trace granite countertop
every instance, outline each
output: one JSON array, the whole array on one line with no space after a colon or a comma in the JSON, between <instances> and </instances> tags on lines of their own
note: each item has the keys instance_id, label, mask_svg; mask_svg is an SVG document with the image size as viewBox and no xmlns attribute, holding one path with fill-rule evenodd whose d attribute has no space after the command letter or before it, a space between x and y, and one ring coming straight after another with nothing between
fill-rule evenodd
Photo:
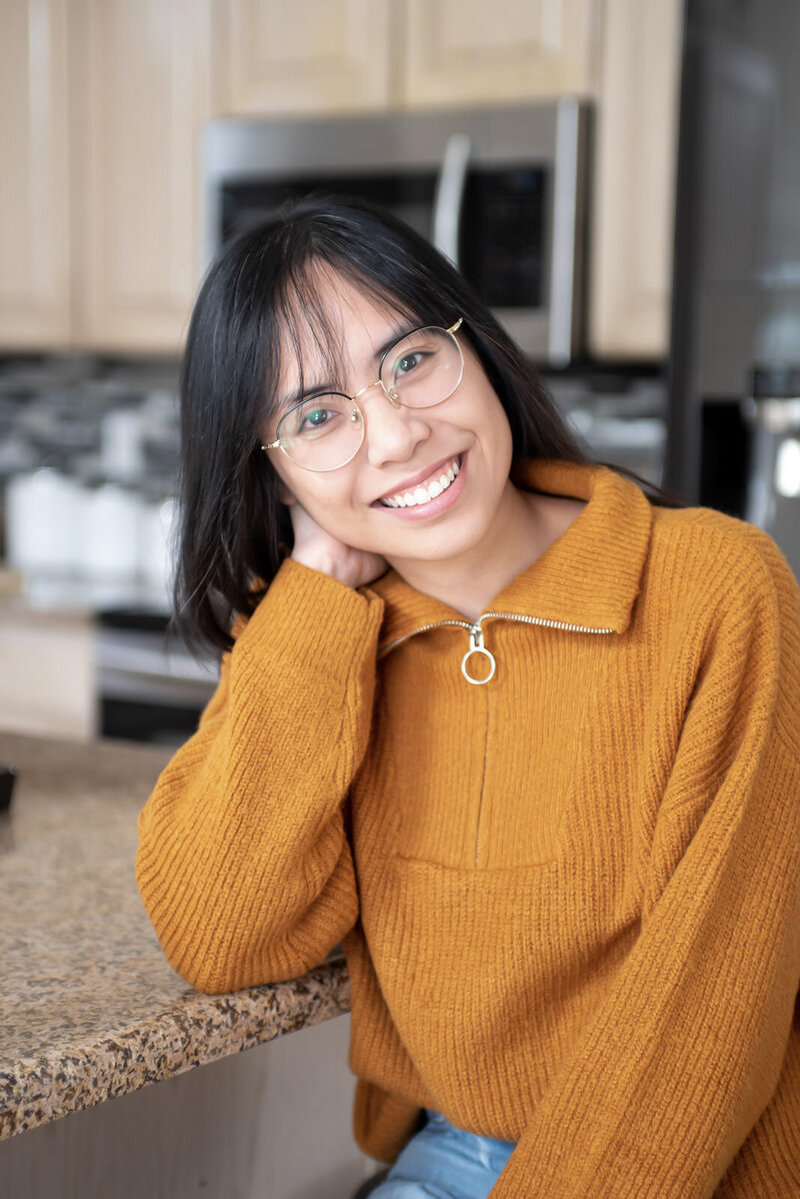
<instances>
[{"instance_id":1,"label":"granite countertop","mask_svg":"<svg viewBox=\"0 0 800 1199\"><path fill-rule=\"evenodd\" d=\"M328 962L298 980L209 997L191 988L169 967L138 896L134 874L137 816L170 752L110 741L88 745L0 733L0 761L19 770L10 811L0 814L0 962L0 1139L350 1010L349 981L343 960Z\"/></svg>"}]
</instances>

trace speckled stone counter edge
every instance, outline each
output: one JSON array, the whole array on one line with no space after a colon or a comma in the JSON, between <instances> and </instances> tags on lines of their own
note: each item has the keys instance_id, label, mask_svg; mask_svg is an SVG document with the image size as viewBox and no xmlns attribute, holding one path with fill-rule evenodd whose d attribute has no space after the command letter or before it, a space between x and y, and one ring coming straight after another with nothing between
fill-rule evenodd
<instances>
[{"instance_id":1,"label":"speckled stone counter edge","mask_svg":"<svg viewBox=\"0 0 800 1199\"><path fill-rule=\"evenodd\" d=\"M12 1069L0 1069L0 1140L153 1083L350 1011L350 983L345 962L339 959L316 968L300 979L214 996L188 991L159 1016L101 1036L90 1044L19 1060Z\"/></svg>"}]
</instances>

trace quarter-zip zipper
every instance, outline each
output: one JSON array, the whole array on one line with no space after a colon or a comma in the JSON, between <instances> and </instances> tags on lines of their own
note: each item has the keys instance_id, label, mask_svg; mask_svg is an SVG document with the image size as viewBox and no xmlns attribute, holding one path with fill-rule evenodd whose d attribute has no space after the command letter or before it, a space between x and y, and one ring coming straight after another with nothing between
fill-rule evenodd
<instances>
[{"instance_id":1,"label":"quarter-zip zipper","mask_svg":"<svg viewBox=\"0 0 800 1199\"><path fill-rule=\"evenodd\" d=\"M489 682L496 670L496 661L492 653L485 647L482 626L484 621L491 619L508 619L537 626L587 634L604 635L614 633L612 628L586 626L545 618L515 613L489 611L482 614L475 623L464 620L445 620L425 625L391 641L379 651L379 657L383 657L399 645L417 635L439 627L462 627L470 633L470 647L462 659L461 670L468 682L477 685L482 685ZM490 667L490 673L483 679L477 679L469 675L466 666L468 659L475 653L488 658Z\"/></svg>"}]
</instances>

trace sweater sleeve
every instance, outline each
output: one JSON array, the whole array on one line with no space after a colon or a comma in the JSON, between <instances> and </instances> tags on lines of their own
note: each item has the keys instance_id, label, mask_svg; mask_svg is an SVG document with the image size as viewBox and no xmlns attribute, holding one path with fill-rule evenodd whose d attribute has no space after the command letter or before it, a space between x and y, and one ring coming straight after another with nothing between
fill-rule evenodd
<instances>
[{"instance_id":1,"label":"sweater sleeve","mask_svg":"<svg viewBox=\"0 0 800 1199\"><path fill-rule=\"evenodd\" d=\"M642 878L643 906L639 939L536 1109L491 1194L500 1199L709 1199L776 1089L790 1034L800 975L800 613L796 582L774 546L754 539L759 552L729 585L733 599L712 638L696 681L654 827L650 853Z\"/></svg>"},{"instance_id":2,"label":"sweater sleeve","mask_svg":"<svg viewBox=\"0 0 800 1199\"><path fill-rule=\"evenodd\" d=\"M361 594L307 567L287 560L223 661L219 685L201 718L198 730L167 765L140 816L137 879L140 893L169 962L190 983L203 991L220 992L295 977L319 963L356 921L359 905L342 804L366 749L369 733L382 602L370 593Z\"/></svg>"}]
</instances>

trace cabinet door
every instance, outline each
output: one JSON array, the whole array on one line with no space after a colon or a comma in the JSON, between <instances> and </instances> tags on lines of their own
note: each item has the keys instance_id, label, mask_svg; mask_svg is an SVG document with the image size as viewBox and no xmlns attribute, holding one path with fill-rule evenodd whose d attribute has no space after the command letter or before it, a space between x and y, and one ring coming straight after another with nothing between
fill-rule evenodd
<instances>
[{"instance_id":1,"label":"cabinet door","mask_svg":"<svg viewBox=\"0 0 800 1199\"><path fill-rule=\"evenodd\" d=\"M89 741L96 735L95 690L92 622L88 616L33 611L0 605L0 727L4 731Z\"/></svg>"},{"instance_id":2,"label":"cabinet door","mask_svg":"<svg viewBox=\"0 0 800 1199\"><path fill-rule=\"evenodd\" d=\"M69 235L66 44L66 0L8 0L0 5L0 161L0 346L15 349L61 346L69 340Z\"/></svg>"},{"instance_id":3,"label":"cabinet door","mask_svg":"<svg viewBox=\"0 0 800 1199\"><path fill-rule=\"evenodd\" d=\"M396 44L405 46L402 80L403 102L409 105L529 99L571 93L592 94L594 86L595 47L599 0L405 0L404 36L397 35Z\"/></svg>"},{"instance_id":4,"label":"cabinet door","mask_svg":"<svg viewBox=\"0 0 800 1199\"><path fill-rule=\"evenodd\" d=\"M219 32L223 64L222 111L225 115L254 115L274 113L326 112L382 108L390 97L389 62L389 21L391 0L294 0L290 5L281 0L224 0L219 9Z\"/></svg>"},{"instance_id":5,"label":"cabinet door","mask_svg":"<svg viewBox=\"0 0 800 1199\"><path fill-rule=\"evenodd\" d=\"M596 134L590 298L590 351L600 356L662 358L668 350L674 225L683 0L606 0L602 48L602 63Z\"/></svg>"},{"instance_id":6,"label":"cabinet door","mask_svg":"<svg viewBox=\"0 0 800 1199\"><path fill-rule=\"evenodd\" d=\"M180 346L197 281L200 261L200 127L211 116L211 0L71 0L72 15L70 56L75 107L76 151L73 161L73 187L76 275L74 340L77 345L104 350L176 352Z\"/></svg>"}]
</instances>

